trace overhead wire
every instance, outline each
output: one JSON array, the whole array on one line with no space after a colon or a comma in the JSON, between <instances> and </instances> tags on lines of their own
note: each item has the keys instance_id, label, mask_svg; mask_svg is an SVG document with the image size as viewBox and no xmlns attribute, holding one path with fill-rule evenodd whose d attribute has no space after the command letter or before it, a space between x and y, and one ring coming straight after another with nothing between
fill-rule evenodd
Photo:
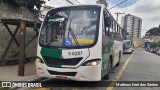
<instances>
[{"instance_id":1,"label":"overhead wire","mask_svg":"<svg viewBox=\"0 0 160 90\"><path fill-rule=\"evenodd\" d=\"M79 2L77 3L82 4L77 0L74 1Z\"/></svg>"},{"instance_id":2,"label":"overhead wire","mask_svg":"<svg viewBox=\"0 0 160 90\"><path fill-rule=\"evenodd\" d=\"M109 10L114 8L123 3L127 1L128 0L125 0L121 2L108 9Z\"/></svg>"}]
</instances>

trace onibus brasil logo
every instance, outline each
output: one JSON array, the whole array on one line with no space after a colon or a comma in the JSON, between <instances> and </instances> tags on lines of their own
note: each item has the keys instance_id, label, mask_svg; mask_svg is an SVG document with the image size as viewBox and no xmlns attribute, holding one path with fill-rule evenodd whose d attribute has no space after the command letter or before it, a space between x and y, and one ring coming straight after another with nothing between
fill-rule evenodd
<instances>
[{"instance_id":1,"label":"onibus brasil logo","mask_svg":"<svg viewBox=\"0 0 160 90\"><path fill-rule=\"evenodd\" d=\"M27 82L10 82L6 81L8 82L2 82L2 87L42 87L41 83L37 83Z\"/></svg>"}]
</instances>

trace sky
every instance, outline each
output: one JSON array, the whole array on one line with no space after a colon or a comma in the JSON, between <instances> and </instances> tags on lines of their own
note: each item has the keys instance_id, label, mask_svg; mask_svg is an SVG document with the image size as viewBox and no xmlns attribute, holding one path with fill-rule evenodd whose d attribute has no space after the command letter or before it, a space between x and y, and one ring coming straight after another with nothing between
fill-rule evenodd
<instances>
[{"instance_id":1,"label":"sky","mask_svg":"<svg viewBox=\"0 0 160 90\"><path fill-rule=\"evenodd\" d=\"M125 15L126 14L130 14L134 15L138 17L142 18L142 35L140 36L144 36L145 32L154 27L158 27L160 24L160 0L125 0L127 1L123 0L107 0L108 4L108 9L119 3L123 1L125 1L125 2L118 6L109 10L112 15L113 15L115 19L116 17L115 12L119 12L126 13L123 15L119 15L119 19L118 21L121 25L121 17ZM71 5L65 0L49 0L51 1L47 1L46 4L53 7L58 7L62 6ZM81 4L92 4L96 3L96 0L77 0L78 1L77 3L76 1L76 0L71 0L69 1L71 1L75 4L79 4L78 3L79 1Z\"/></svg>"},{"instance_id":2,"label":"sky","mask_svg":"<svg viewBox=\"0 0 160 90\"><path fill-rule=\"evenodd\" d=\"M136 3L137 0L129 0L125 2L124 3L119 5L118 7L120 8L124 8L132 5ZM126 1L124 0L109 0L107 1L111 3L109 4L115 5L123 1Z\"/></svg>"}]
</instances>

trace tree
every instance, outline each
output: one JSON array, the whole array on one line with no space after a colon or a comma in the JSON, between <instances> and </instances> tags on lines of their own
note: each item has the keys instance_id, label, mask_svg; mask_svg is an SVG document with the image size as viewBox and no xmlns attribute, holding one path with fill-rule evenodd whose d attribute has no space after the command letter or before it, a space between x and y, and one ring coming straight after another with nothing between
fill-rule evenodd
<instances>
[{"instance_id":1,"label":"tree","mask_svg":"<svg viewBox=\"0 0 160 90\"><path fill-rule=\"evenodd\" d=\"M151 44L152 49L153 48L160 47L160 42L154 42L152 43Z\"/></svg>"},{"instance_id":2,"label":"tree","mask_svg":"<svg viewBox=\"0 0 160 90\"><path fill-rule=\"evenodd\" d=\"M156 36L160 36L160 26L156 27L150 29L146 32L147 34L145 35L151 36L152 35Z\"/></svg>"},{"instance_id":3,"label":"tree","mask_svg":"<svg viewBox=\"0 0 160 90\"><path fill-rule=\"evenodd\" d=\"M42 0L3 0L4 3L7 3L13 6L19 7L23 6L28 8L30 10L36 14L39 13L40 9L41 8L43 3L46 3ZM36 8L35 9L35 7L36 7Z\"/></svg>"}]
</instances>

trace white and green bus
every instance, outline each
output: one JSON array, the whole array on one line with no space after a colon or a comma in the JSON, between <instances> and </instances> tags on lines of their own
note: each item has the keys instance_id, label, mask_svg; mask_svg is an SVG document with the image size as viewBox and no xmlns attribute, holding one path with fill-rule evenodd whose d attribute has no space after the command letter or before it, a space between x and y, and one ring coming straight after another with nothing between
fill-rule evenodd
<instances>
[{"instance_id":1,"label":"white and green bus","mask_svg":"<svg viewBox=\"0 0 160 90\"><path fill-rule=\"evenodd\" d=\"M134 50L134 46L131 40L123 40L123 53L130 53L131 54Z\"/></svg>"},{"instance_id":2,"label":"white and green bus","mask_svg":"<svg viewBox=\"0 0 160 90\"><path fill-rule=\"evenodd\" d=\"M104 78L109 78L111 71L114 66L119 65L122 53L123 47L121 31L121 27L120 26L107 10L104 5L97 4L95 5L85 5L71 6L55 8L51 10L47 13L43 22L39 36L37 54L36 64L37 74L42 77L45 77L59 79L65 79L81 81L98 81Z\"/></svg>"}]
</instances>

